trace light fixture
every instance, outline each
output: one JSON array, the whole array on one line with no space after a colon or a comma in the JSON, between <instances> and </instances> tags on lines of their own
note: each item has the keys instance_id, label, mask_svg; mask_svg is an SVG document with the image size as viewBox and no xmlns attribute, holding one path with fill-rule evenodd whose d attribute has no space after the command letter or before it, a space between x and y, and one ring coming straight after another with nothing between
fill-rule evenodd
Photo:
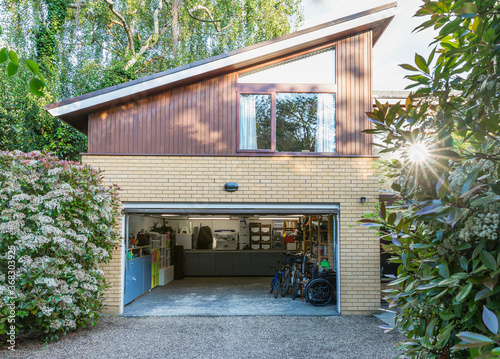
<instances>
[{"instance_id":1,"label":"light fixture","mask_svg":"<svg viewBox=\"0 0 500 359\"><path fill-rule=\"evenodd\" d=\"M234 192L234 191L238 190L239 187L237 183L227 182L224 187L226 191L230 192Z\"/></svg>"},{"instance_id":2,"label":"light fixture","mask_svg":"<svg viewBox=\"0 0 500 359\"><path fill-rule=\"evenodd\" d=\"M361 204L362 203L366 202L366 197L361 197L360 200Z\"/></svg>"},{"instance_id":3,"label":"light fixture","mask_svg":"<svg viewBox=\"0 0 500 359\"><path fill-rule=\"evenodd\" d=\"M228 217L189 217L189 220L229 220L232 218Z\"/></svg>"},{"instance_id":4,"label":"light fixture","mask_svg":"<svg viewBox=\"0 0 500 359\"><path fill-rule=\"evenodd\" d=\"M175 214L162 214L163 217L177 217L181 215Z\"/></svg>"},{"instance_id":5,"label":"light fixture","mask_svg":"<svg viewBox=\"0 0 500 359\"><path fill-rule=\"evenodd\" d=\"M261 217L257 219L262 220L299 220L299 218L293 217L289 217L275 218L265 217Z\"/></svg>"},{"instance_id":6,"label":"light fixture","mask_svg":"<svg viewBox=\"0 0 500 359\"><path fill-rule=\"evenodd\" d=\"M422 162L426 160L428 156L428 150L424 143L418 142L417 142L413 144L408 148L408 155L410 160L414 162Z\"/></svg>"}]
</instances>

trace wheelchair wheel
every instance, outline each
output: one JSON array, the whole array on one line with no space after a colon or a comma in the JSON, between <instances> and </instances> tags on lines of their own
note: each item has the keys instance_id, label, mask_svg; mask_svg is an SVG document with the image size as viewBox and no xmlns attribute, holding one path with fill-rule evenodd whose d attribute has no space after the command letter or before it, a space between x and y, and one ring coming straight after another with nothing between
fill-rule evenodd
<instances>
[{"instance_id":1,"label":"wheelchair wheel","mask_svg":"<svg viewBox=\"0 0 500 359\"><path fill-rule=\"evenodd\" d=\"M334 290L332 285L326 280L322 278L318 278L309 282L306 287L305 292L305 297L312 305L317 306L324 306L328 304L332 299L334 294Z\"/></svg>"}]
</instances>

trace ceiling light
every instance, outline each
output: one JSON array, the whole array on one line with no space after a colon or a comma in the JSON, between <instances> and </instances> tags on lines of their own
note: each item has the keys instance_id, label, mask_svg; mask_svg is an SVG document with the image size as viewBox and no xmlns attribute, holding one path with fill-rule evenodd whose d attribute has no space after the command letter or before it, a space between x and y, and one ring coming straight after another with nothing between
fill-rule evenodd
<instances>
[{"instance_id":1,"label":"ceiling light","mask_svg":"<svg viewBox=\"0 0 500 359\"><path fill-rule=\"evenodd\" d=\"M228 217L190 217L189 220L229 220L232 218Z\"/></svg>"}]
</instances>

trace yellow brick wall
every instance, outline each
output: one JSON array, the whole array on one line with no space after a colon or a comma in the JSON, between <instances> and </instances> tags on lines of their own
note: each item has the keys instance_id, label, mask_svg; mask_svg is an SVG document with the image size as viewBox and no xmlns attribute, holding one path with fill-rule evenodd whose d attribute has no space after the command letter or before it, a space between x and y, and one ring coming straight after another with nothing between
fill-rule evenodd
<instances>
[{"instance_id":1,"label":"yellow brick wall","mask_svg":"<svg viewBox=\"0 0 500 359\"><path fill-rule=\"evenodd\" d=\"M120 197L123 202L262 202L275 203L298 202L340 202L340 247L341 309L343 314L367 314L376 310L380 304L379 246L377 237L374 231L355 224L365 213L372 211L373 205L378 199L378 181L373 168L373 158L307 157L229 157L206 156L202 157L172 156L111 156L83 155L83 161L104 171L105 181L117 183L122 189ZM108 311L118 312L121 287L121 249L118 245L112 261L104 270L112 286L107 294ZM238 182L239 190L235 192L226 192L223 185L227 182ZM360 197L367 197L367 203L360 203Z\"/></svg>"}]
</instances>

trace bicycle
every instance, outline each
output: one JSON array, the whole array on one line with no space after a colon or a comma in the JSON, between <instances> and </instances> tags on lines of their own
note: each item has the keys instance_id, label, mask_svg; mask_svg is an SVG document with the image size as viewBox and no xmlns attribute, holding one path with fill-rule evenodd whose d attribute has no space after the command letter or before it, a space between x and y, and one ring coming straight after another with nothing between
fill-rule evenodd
<instances>
[{"instance_id":1,"label":"bicycle","mask_svg":"<svg viewBox=\"0 0 500 359\"><path fill-rule=\"evenodd\" d=\"M292 296L291 294L293 300L302 293L300 293L300 289L301 283L303 287L302 292L305 293L305 289L306 285L312 276L311 273L311 268L315 266L314 262L312 258L312 252L307 252L304 254L297 254L295 258L295 264L301 264L301 271L296 270L293 284L292 285Z\"/></svg>"},{"instance_id":2,"label":"bicycle","mask_svg":"<svg viewBox=\"0 0 500 359\"><path fill-rule=\"evenodd\" d=\"M276 267L272 266L268 266L272 269L276 271L275 276L272 278L270 291L273 295L276 299L281 291L281 284L284 273L281 269L279 271Z\"/></svg>"},{"instance_id":3,"label":"bicycle","mask_svg":"<svg viewBox=\"0 0 500 359\"><path fill-rule=\"evenodd\" d=\"M285 262L281 261L277 261L283 264L282 270L284 273L281 284L281 296L284 298L289 291L292 283L292 273L294 265L294 259L290 252L286 252L288 253L282 253L287 255L286 256Z\"/></svg>"}]
</instances>

